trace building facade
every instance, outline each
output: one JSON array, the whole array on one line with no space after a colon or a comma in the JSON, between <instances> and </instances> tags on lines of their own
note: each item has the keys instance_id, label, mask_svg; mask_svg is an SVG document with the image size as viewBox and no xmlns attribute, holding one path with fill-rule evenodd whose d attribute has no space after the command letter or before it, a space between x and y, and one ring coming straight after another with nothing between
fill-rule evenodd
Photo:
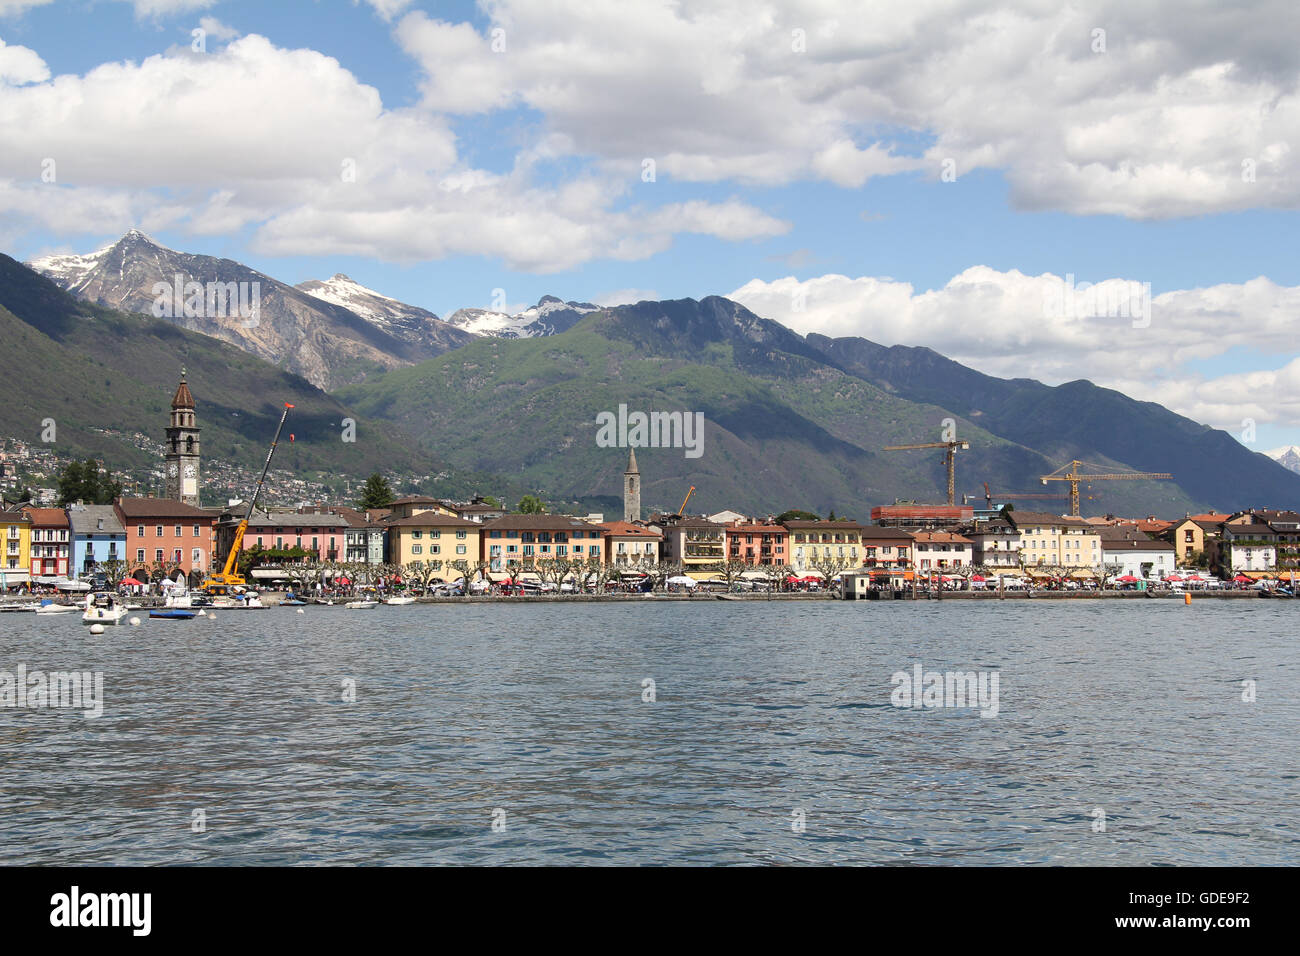
<instances>
[{"instance_id":1,"label":"building facade","mask_svg":"<svg viewBox=\"0 0 1300 956\"><path fill-rule=\"evenodd\" d=\"M386 524L387 531L388 561L403 567L411 563L433 562L436 566L434 579L447 582L470 576L453 565L463 561L470 570L481 560L483 525L474 521L430 510L405 517L390 518Z\"/></svg>"},{"instance_id":2,"label":"building facade","mask_svg":"<svg viewBox=\"0 0 1300 956\"><path fill-rule=\"evenodd\" d=\"M482 525L482 558L489 562L492 573L509 573L524 569L539 560L562 559L573 561L606 560L603 540L604 528L570 516L539 514L509 514Z\"/></svg>"},{"instance_id":3,"label":"building facade","mask_svg":"<svg viewBox=\"0 0 1300 956\"><path fill-rule=\"evenodd\" d=\"M1102 562L1101 543L1097 528L1082 519L1035 512L1009 512L1007 519L1020 535L1022 567L1050 567L1100 569Z\"/></svg>"},{"instance_id":4,"label":"building facade","mask_svg":"<svg viewBox=\"0 0 1300 956\"><path fill-rule=\"evenodd\" d=\"M64 578L68 577L71 554L71 538L69 521L66 512L60 508L40 508L26 507L25 511L30 521L30 573L33 580L42 583L52 583L53 578Z\"/></svg>"},{"instance_id":5,"label":"building facade","mask_svg":"<svg viewBox=\"0 0 1300 956\"><path fill-rule=\"evenodd\" d=\"M662 552L665 562L681 566L685 575L703 578L711 577L718 564L725 561L724 525L703 518L686 517L678 519L667 519L662 526L663 540Z\"/></svg>"},{"instance_id":6,"label":"building facade","mask_svg":"<svg viewBox=\"0 0 1300 956\"><path fill-rule=\"evenodd\" d=\"M607 563L616 565L657 564L660 559L660 551L663 538L662 534L643 524L624 521L600 522L600 527L605 530L604 539Z\"/></svg>"},{"instance_id":7,"label":"building facade","mask_svg":"<svg viewBox=\"0 0 1300 956\"><path fill-rule=\"evenodd\" d=\"M950 531L934 530L918 530L913 532L915 569L919 572L967 567L971 565L973 548L971 540L964 536Z\"/></svg>"},{"instance_id":8,"label":"building facade","mask_svg":"<svg viewBox=\"0 0 1300 956\"><path fill-rule=\"evenodd\" d=\"M20 510L0 511L0 537L4 542L3 561L0 565L0 590L27 586L30 582L30 518Z\"/></svg>"},{"instance_id":9,"label":"building facade","mask_svg":"<svg viewBox=\"0 0 1300 956\"><path fill-rule=\"evenodd\" d=\"M215 542L216 513L166 498L124 498L117 499L114 506L117 517L125 531L125 548L128 573L142 581L151 576L150 570L163 569L171 576L178 570L184 573L191 586L197 585L213 567L212 560Z\"/></svg>"},{"instance_id":10,"label":"building facade","mask_svg":"<svg viewBox=\"0 0 1300 956\"><path fill-rule=\"evenodd\" d=\"M72 504L67 509L72 539L72 563L69 578L80 579L92 576L98 567L110 561L126 561L126 532L117 515L115 508L110 505L88 505Z\"/></svg>"},{"instance_id":11,"label":"building facade","mask_svg":"<svg viewBox=\"0 0 1300 956\"><path fill-rule=\"evenodd\" d=\"M751 565L780 568L787 564L789 531L782 525L774 523L760 523L737 521L723 526L726 560L739 560Z\"/></svg>"},{"instance_id":12,"label":"building facade","mask_svg":"<svg viewBox=\"0 0 1300 956\"><path fill-rule=\"evenodd\" d=\"M628 465L623 477L623 522L630 523L641 521L641 479L636 460L634 448L630 448Z\"/></svg>"},{"instance_id":13,"label":"building facade","mask_svg":"<svg viewBox=\"0 0 1300 956\"><path fill-rule=\"evenodd\" d=\"M895 570L909 570L912 565L912 550L914 541L911 533L900 527L866 526L861 529L861 542L863 549L863 565L868 568Z\"/></svg>"},{"instance_id":14,"label":"building facade","mask_svg":"<svg viewBox=\"0 0 1300 956\"><path fill-rule=\"evenodd\" d=\"M842 563L845 568L859 568L863 562L862 538L863 528L858 522L845 520L829 521L816 521L808 519L792 519L783 523L789 533L789 564L797 574L805 575L816 570L817 564L831 562Z\"/></svg>"}]
</instances>

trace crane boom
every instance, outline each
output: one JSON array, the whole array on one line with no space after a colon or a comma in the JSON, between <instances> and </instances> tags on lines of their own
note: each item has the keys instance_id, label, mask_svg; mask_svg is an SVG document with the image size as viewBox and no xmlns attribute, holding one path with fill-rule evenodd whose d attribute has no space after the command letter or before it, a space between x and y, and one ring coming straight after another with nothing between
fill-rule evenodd
<instances>
[{"instance_id":1,"label":"crane boom","mask_svg":"<svg viewBox=\"0 0 1300 956\"><path fill-rule=\"evenodd\" d=\"M232 586L245 584L245 579L234 570L246 531L263 487L269 468L290 409L295 408L292 404L286 402L260 476L246 514L237 527L222 573L210 575L203 585L205 589L214 585Z\"/></svg>"},{"instance_id":2,"label":"crane boom","mask_svg":"<svg viewBox=\"0 0 1300 956\"><path fill-rule=\"evenodd\" d=\"M958 449L970 449L969 441L955 440L948 441L884 446L884 450L907 450L941 448L945 449L945 463L947 475L947 499L950 506L955 505L955 454Z\"/></svg>"},{"instance_id":3,"label":"crane boom","mask_svg":"<svg viewBox=\"0 0 1300 956\"><path fill-rule=\"evenodd\" d=\"M1079 470L1085 463L1078 460L1073 460L1050 475L1041 476L1040 480L1045 486L1049 480L1070 482L1071 515L1076 517L1080 515L1079 500L1079 484L1084 481L1105 480L1145 479L1167 480L1173 478L1172 474L1161 472L1128 472L1124 473L1102 472L1084 473Z\"/></svg>"},{"instance_id":4,"label":"crane boom","mask_svg":"<svg viewBox=\"0 0 1300 956\"><path fill-rule=\"evenodd\" d=\"M690 486L681 506L678 513L679 516L684 515L686 506L690 498L696 490L695 486Z\"/></svg>"}]
</instances>

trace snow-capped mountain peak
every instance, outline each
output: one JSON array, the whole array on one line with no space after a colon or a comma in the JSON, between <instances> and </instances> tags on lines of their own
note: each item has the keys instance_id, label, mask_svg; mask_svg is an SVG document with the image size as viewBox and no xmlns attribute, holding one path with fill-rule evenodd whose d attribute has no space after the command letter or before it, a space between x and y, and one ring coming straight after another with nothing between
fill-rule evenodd
<instances>
[{"instance_id":1,"label":"snow-capped mountain peak","mask_svg":"<svg viewBox=\"0 0 1300 956\"><path fill-rule=\"evenodd\" d=\"M1263 452L1266 455L1293 472L1300 473L1300 446L1289 445Z\"/></svg>"},{"instance_id":2,"label":"snow-capped mountain peak","mask_svg":"<svg viewBox=\"0 0 1300 956\"><path fill-rule=\"evenodd\" d=\"M474 334L502 338L525 338L558 334L570 328L590 312L598 311L597 305L581 302L566 302L554 296L546 295L541 298L536 305L512 315L503 312L474 308L462 308L446 319L451 324Z\"/></svg>"}]
</instances>

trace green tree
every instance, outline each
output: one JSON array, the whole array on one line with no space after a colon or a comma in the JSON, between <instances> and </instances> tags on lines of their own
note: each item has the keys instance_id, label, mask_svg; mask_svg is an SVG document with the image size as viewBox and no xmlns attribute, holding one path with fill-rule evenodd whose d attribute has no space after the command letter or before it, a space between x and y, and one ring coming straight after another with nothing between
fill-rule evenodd
<instances>
[{"instance_id":1,"label":"green tree","mask_svg":"<svg viewBox=\"0 0 1300 956\"><path fill-rule=\"evenodd\" d=\"M357 502L358 509L363 510L388 507L395 500L395 496L388 482L380 473L376 472L369 477Z\"/></svg>"},{"instance_id":2,"label":"green tree","mask_svg":"<svg viewBox=\"0 0 1300 956\"><path fill-rule=\"evenodd\" d=\"M792 509L784 512L776 517L776 522L781 523L790 520L820 520L820 516L812 512L798 509Z\"/></svg>"},{"instance_id":3,"label":"green tree","mask_svg":"<svg viewBox=\"0 0 1300 956\"><path fill-rule=\"evenodd\" d=\"M834 521L838 520L836 516L833 507L829 512L827 520L830 521Z\"/></svg>"},{"instance_id":4,"label":"green tree","mask_svg":"<svg viewBox=\"0 0 1300 956\"><path fill-rule=\"evenodd\" d=\"M65 466L58 476L58 505L63 507L78 500L88 504L111 504L114 499L122 494L122 483L113 480L111 473L107 468L101 470L97 461L89 457L84 463L74 461Z\"/></svg>"},{"instance_id":5,"label":"green tree","mask_svg":"<svg viewBox=\"0 0 1300 956\"><path fill-rule=\"evenodd\" d=\"M545 510L545 505L539 498L530 494L522 497L519 503L518 512L525 514L542 514Z\"/></svg>"}]
</instances>

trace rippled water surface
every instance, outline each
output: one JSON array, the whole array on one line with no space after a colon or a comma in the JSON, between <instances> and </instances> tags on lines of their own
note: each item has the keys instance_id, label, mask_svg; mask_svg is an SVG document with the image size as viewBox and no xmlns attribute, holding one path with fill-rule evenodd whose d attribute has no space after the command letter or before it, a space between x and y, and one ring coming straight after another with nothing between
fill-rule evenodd
<instances>
[{"instance_id":1,"label":"rippled water surface","mask_svg":"<svg viewBox=\"0 0 1300 956\"><path fill-rule=\"evenodd\" d=\"M1300 861L1298 601L1105 602L657 603L427 606L218 612L213 620L149 621L93 636L72 616L0 615L0 671L78 669L104 672L105 714L95 720L67 710L0 709L0 863L224 864L658 863L1294 864ZM890 705L891 676L918 663L936 670L997 669L1001 711L990 720L969 709L908 710ZM1257 701L1242 702L1244 680L1257 680ZM655 681L656 701L642 701L644 679ZM344 679L355 680L356 702L344 701ZM1106 832L1093 832L1096 807L1106 814ZM195 810L203 811L205 832L191 831Z\"/></svg>"}]
</instances>

